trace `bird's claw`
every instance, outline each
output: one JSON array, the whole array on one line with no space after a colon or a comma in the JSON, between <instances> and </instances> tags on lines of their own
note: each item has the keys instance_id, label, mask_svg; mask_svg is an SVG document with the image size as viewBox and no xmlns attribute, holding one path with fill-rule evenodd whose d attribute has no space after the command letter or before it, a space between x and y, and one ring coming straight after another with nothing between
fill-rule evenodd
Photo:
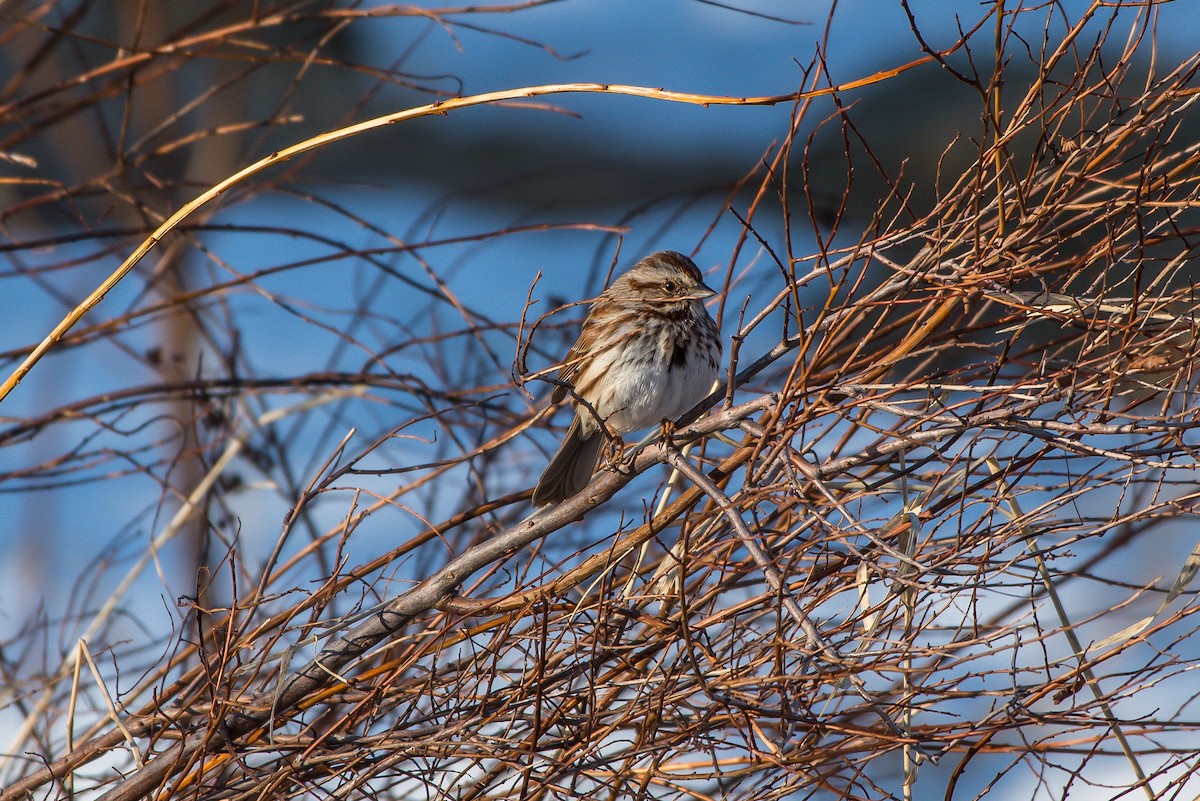
<instances>
[{"instance_id":1,"label":"bird's claw","mask_svg":"<svg viewBox=\"0 0 1200 801\"><path fill-rule=\"evenodd\" d=\"M659 442L663 446L671 445L675 434L677 430L677 426L673 420L664 419L661 424Z\"/></svg>"},{"instance_id":2,"label":"bird's claw","mask_svg":"<svg viewBox=\"0 0 1200 801\"><path fill-rule=\"evenodd\" d=\"M607 462L611 468L626 475L630 473L635 454L620 437L613 436L609 441L606 457Z\"/></svg>"}]
</instances>

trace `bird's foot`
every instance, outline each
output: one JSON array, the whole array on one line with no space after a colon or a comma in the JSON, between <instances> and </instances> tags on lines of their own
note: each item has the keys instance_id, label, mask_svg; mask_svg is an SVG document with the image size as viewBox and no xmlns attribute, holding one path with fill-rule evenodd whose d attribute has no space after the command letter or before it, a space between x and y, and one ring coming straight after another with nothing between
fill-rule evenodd
<instances>
[{"instance_id":1,"label":"bird's foot","mask_svg":"<svg viewBox=\"0 0 1200 801\"><path fill-rule=\"evenodd\" d=\"M630 449L624 441L618 435L609 439L605 457L608 464L611 468L626 475L630 473L633 461L636 455L636 449Z\"/></svg>"}]
</instances>

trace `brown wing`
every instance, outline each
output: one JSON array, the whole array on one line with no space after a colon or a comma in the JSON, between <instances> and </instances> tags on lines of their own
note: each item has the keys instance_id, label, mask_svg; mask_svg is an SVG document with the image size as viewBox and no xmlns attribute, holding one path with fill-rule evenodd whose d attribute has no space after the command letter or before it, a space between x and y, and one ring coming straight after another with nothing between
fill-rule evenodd
<instances>
[{"instance_id":1,"label":"brown wing","mask_svg":"<svg viewBox=\"0 0 1200 801\"><path fill-rule=\"evenodd\" d=\"M578 338L562 362L562 366L557 373L556 377L574 387L575 379L583 363L583 354L587 351L591 338L588 331L587 319ZM558 403L564 400L568 394L566 387L556 386L552 395L552 401Z\"/></svg>"}]
</instances>

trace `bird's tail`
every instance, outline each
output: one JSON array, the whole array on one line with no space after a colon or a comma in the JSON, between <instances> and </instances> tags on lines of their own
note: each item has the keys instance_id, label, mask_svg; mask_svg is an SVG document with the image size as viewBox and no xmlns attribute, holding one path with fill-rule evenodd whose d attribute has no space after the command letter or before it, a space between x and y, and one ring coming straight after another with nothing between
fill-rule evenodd
<instances>
[{"instance_id":1,"label":"bird's tail","mask_svg":"<svg viewBox=\"0 0 1200 801\"><path fill-rule=\"evenodd\" d=\"M576 494L585 487L595 470L604 440L604 434L596 427L589 433L583 433L580 420L576 415L561 446L542 474L534 491L532 502L535 507L558 503Z\"/></svg>"}]
</instances>

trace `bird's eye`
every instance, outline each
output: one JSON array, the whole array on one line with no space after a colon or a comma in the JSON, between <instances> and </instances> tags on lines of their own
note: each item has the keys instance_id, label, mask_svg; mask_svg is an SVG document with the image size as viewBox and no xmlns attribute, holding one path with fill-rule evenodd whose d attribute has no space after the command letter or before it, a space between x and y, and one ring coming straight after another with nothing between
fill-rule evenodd
<instances>
[{"instance_id":1,"label":"bird's eye","mask_svg":"<svg viewBox=\"0 0 1200 801\"><path fill-rule=\"evenodd\" d=\"M668 294L676 294L677 286L675 282L669 279L665 284L665 288Z\"/></svg>"}]
</instances>

